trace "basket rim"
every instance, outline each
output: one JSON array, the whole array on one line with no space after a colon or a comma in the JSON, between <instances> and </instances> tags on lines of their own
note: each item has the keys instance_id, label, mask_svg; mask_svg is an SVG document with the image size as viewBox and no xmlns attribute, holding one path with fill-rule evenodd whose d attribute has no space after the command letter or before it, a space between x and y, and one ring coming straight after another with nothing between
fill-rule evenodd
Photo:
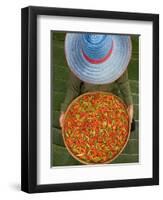
<instances>
[{"instance_id":1,"label":"basket rim","mask_svg":"<svg viewBox=\"0 0 163 200\"><path fill-rule=\"evenodd\" d=\"M129 123L128 130L128 135L126 141L123 146L121 150L111 159L107 161L100 163L95 163L91 162L89 163L83 160L78 158L70 149L66 142L65 136L64 125L62 126L62 135L65 146L67 150L70 154L70 155L81 163L83 164L90 165L108 164L110 163L118 157L122 152L125 148L127 144L130 137L131 131L131 124L128 119L128 125ZM100 91L95 91L91 92L87 92L80 95L73 100L72 101L67 108L64 114L64 119L71 107L76 101L82 97L90 94L94 94L99 93L104 94L111 95L115 97L123 104L126 109L126 112L129 118L129 116L127 110L127 106L122 99L118 96L110 92ZM64 124L64 120L63 123Z\"/></svg>"}]
</instances>

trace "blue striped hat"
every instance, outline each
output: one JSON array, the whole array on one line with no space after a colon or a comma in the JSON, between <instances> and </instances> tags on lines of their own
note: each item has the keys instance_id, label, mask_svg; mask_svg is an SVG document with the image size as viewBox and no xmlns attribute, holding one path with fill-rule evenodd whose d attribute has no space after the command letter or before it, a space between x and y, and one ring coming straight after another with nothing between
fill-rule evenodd
<instances>
[{"instance_id":1,"label":"blue striped hat","mask_svg":"<svg viewBox=\"0 0 163 200\"><path fill-rule=\"evenodd\" d=\"M113 82L119 78L123 74L127 67L131 57L132 46L130 36L120 35L108 35L84 33L85 34L79 33L67 33L65 40L65 54L68 65L71 71L81 80L88 83L97 84L104 84Z\"/></svg>"}]
</instances>

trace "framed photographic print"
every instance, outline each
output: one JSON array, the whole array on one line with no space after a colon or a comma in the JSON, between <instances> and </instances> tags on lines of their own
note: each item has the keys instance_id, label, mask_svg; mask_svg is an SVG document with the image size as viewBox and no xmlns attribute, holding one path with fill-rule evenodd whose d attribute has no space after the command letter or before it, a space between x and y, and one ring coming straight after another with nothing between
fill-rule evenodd
<instances>
[{"instance_id":1,"label":"framed photographic print","mask_svg":"<svg viewBox=\"0 0 163 200\"><path fill-rule=\"evenodd\" d=\"M22 190L29 193L59 191L121 187L155 185L159 185L159 16L155 14L133 13L105 11L41 7L30 6L22 9L22 91L22 129L21 180Z\"/></svg>"}]
</instances>

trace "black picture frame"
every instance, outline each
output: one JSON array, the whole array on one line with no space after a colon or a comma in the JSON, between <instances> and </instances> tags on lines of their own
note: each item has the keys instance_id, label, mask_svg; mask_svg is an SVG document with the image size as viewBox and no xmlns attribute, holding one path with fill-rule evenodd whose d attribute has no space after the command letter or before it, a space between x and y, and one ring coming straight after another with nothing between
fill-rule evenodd
<instances>
[{"instance_id":1,"label":"black picture frame","mask_svg":"<svg viewBox=\"0 0 163 200\"><path fill-rule=\"evenodd\" d=\"M125 187L136 186L159 185L159 14L132 13L94 10L70 9L61 8L39 7L31 6L22 9L21 14L21 78L22 76L21 85L21 190L29 193L63 191L73 190L94 189L106 188ZM37 15L61 16L82 17L92 18L115 19L149 21L153 22L153 178L145 178L135 179L106 181L84 182L56 184L38 185L37 182L37 116Z\"/></svg>"}]
</instances>

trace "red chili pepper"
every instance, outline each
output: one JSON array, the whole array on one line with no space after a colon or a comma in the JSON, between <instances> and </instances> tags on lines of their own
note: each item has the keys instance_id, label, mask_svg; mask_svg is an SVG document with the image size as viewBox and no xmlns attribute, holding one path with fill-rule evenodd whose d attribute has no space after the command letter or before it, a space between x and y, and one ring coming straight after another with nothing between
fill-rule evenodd
<instances>
[{"instance_id":1,"label":"red chili pepper","mask_svg":"<svg viewBox=\"0 0 163 200\"><path fill-rule=\"evenodd\" d=\"M66 134L65 137L65 141L71 150L73 154L80 158L80 159L89 163L101 163L113 158L122 148L125 143L127 139L128 133L128 116L124 106L122 102L117 98L113 95L109 94L97 93L89 93L82 96L73 104L72 105L67 113L65 118L64 129Z\"/></svg>"}]
</instances>

